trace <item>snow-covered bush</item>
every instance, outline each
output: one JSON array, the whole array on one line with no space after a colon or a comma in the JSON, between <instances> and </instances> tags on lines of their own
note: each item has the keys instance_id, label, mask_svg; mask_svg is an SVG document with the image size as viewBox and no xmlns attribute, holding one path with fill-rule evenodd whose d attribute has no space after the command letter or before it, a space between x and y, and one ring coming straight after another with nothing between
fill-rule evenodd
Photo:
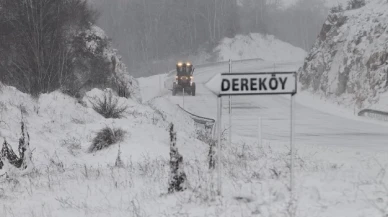
<instances>
[{"instance_id":1,"label":"snow-covered bush","mask_svg":"<svg viewBox=\"0 0 388 217\"><path fill-rule=\"evenodd\" d=\"M117 52L117 50L112 47L110 40L102 29L96 26L92 26L91 28L77 35L74 41L77 45L75 47L79 49L77 53L79 56L76 66L77 76L71 85L70 90L71 94L78 95L82 98L84 94L94 88L110 88L123 97L130 98L140 101L140 92L138 82L128 73L127 68L121 60L121 56Z\"/></svg>"},{"instance_id":2,"label":"snow-covered bush","mask_svg":"<svg viewBox=\"0 0 388 217\"><path fill-rule=\"evenodd\" d=\"M124 114L127 112L128 106L124 105L119 105L119 101L117 97L115 97L111 91L108 91L103 94L102 99L98 97L95 97L89 100L94 110L106 118L113 118L118 119L124 117Z\"/></svg>"},{"instance_id":3,"label":"snow-covered bush","mask_svg":"<svg viewBox=\"0 0 388 217\"><path fill-rule=\"evenodd\" d=\"M89 148L89 152L93 152L101 150L119 142L123 141L124 137L126 133L125 131L119 128L115 128L105 127L99 131L94 139L93 138L92 144Z\"/></svg>"},{"instance_id":4,"label":"snow-covered bush","mask_svg":"<svg viewBox=\"0 0 388 217\"><path fill-rule=\"evenodd\" d=\"M197 135L197 139L209 145L208 159L209 165L209 169L215 169L215 152L216 140L213 139L211 133L210 133L204 129L200 129L202 128L196 130Z\"/></svg>"},{"instance_id":5,"label":"snow-covered bush","mask_svg":"<svg viewBox=\"0 0 388 217\"><path fill-rule=\"evenodd\" d=\"M7 167L11 165L14 167L18 168L25 171L28 170L26 169L31 170L33 166L32 161L32 154L29 146L30 144L30 137L26 126L24 122L22 120L21 125L21 135L19 139L19 146L18 148L19 156L15 154L15 153L12 148L5 139L3 145L3 146L0 152L0 169L3 169L3 167Z\"/></svg>"},{"instance_id":6,"label":"snow-covered bush","mask_svg":"<svg viewBox=\"0 0 388 217\"><path fill-rule=\"evenodd\" d=\"M176 133L174 130L174 126L172 123L170 126L170 164L170 173L169 182L168 193L172 193L176 191L182 191L186 190L187 186L186 187L187 178L185 173L183 169L183 159L182 155L178 152L178 148L176 146Z\"/></svg>"}]
</instances>

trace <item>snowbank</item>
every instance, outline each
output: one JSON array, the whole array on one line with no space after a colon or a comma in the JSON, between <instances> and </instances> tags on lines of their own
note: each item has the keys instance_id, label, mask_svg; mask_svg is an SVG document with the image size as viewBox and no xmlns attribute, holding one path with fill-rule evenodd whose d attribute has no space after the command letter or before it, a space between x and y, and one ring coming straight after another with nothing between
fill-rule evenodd
<instances>
[{"instance_id":1,"label":"snowbank","mask_svg":"<svg viewBox=\"0 0 388 217\"><path fill-rule=\"evenodd\" d=\"M184 123L176 118L185 119L183 115L177 116L173 114L165 116L148 106L140 104L135 100L114 96L120 105L129 107L123 119L106 119L93 110L90 100L95 97L102 98L104 91L95 88L87 92L81 102L58 91L47 94L43 94L38 98L34 98L11 87L5 86L1 88L0 99L0 137L5 138L16 151L20 132L20 123L22 116L28 126L33 152L33 160L40 169L49 163L51 158L58 157L69 164L77 163L89 165L104 164L112 164L117 156L118 144L95 154L88 154L86 151L96 133L104 127L121 128L128 133L121 145L122 157L125 162L130 159L135 161L145 155L168 158L169 141L167 128L170 122L177 123L178 128L184 131L178 131L178 145L192 137L188 132L194 132L192 119L187 119Z\"/></svg>"},{"instance_id":2,"label":"snowbank","mask_svg":"<svg viewBox=\"0 0 388 217\"><path fill-rule=\"evenodd\" d=\"M260 58L266 61L282 62L293 61L300 61L304 59L307 53L302 49L280 40L271 35L264 35L257 33L253 33L248 35L238 35L233 38L224 38L215 49L214 51L218 53L219 61L225 61L230 59L234 60L249 59Z\"/></svg>"}]
</instances>

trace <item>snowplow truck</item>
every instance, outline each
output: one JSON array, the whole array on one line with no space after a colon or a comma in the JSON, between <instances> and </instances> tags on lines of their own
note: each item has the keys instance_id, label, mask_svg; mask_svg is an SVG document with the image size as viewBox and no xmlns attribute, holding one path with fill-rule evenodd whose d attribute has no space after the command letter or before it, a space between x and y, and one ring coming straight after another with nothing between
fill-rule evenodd
<instances>
[{"instance_id":1,"label":"snowplow truck","mask_svg":"<svg viewBox=\"0 0 388 217\"><path fill-rule=\"evenodd\" d=\"M193 75L194 69L193 65L189 62L185 63L179 61L176 65L176 73L175 80L173 84L172 95L174 96L179 92L185 92L193 96L195 96L196 90L196 85L194 81L193 80Z\"/></svg>"}]
</instances>

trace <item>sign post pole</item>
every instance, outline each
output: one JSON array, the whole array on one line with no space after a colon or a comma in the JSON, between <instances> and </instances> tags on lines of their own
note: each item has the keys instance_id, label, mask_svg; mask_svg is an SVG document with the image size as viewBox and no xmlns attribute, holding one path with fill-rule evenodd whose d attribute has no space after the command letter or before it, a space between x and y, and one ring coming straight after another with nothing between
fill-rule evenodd
<instances>
[{"instance_id":1,"label":"sign post pole","mask_svg":"<svg viewBox=\"0 0 388 217\"><path fill-rule=\"evenodd\" d=\"M259 117L258 122L258 143L259 147L262 147L263 143L262 145L262 119L263 118Z\"/></svg>"},{"instance_id":2,"label":"sign post pole","mask_svg":"<svg viewBox=\"0 0 388 217\"><path fill-rule=\"evenodd\" d=\"M217 145L218 143L217 152L217 171L218 175L217 180L217 193L220 197L222 193L222 188L221 173L222 175L221 168L221 149L222 151L221 145L222 121L221 122L222 114L222 99L223 98L219 97L217 99L218 104L217 109L217 122L218 140Z\"/></svg>"},{"instance_id":3,"label":"sign post pole","mask_svg":"<svg viewBox=\"0 0 388 217\"><path fill-rule=\"evenodd\" d=\"M294 192L294 94L292 94L291 97L290 122L291 133L290 138L290 153L291 157L290 174L290 185L291 199L291 203L293 206Z\"/></svg>"},{"instance_id":4,"label":"sign post pole","mask_svg":"<svg viewBox=\"0 0 388 217\"><path fill-rule=\"evenodd\" d=\"M232 141L232 97L233 96L229 95L229 147L231 147ZM229 73L232 73L232 61L230 58L229 63Z\"/></svg>"}]
</instances>

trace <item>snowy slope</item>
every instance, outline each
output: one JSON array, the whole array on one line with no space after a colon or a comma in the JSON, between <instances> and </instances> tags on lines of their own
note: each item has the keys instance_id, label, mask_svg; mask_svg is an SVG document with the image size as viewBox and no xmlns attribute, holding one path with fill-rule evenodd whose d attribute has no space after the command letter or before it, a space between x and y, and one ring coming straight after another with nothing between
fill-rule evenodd
<instances>
[{"instance_id":1,"label":"snowy slope","mask_svg":"<svg viewBox=\"0 0 388 217\"><path fill-rule=\"evenodd\" d=\"M141 105L135 100L123 98L117 98L120 105L125 105L129 107L124 119L105 119L91 108L89 99L103 95L103 91L96 89L86 93L81 102L59 92L43 94L38 98L33 98L20 92L12 87L2 86L0 94L0 136L8 141L14 150L17 150L20 126L22 118L26 123L31 140L32 158L35 168L32 174L22 177L4 170L0 170L0 210L1 216L33 216L37 213L45 213L41 216L143 216L143 212L150 213L154 216L158 216L166 210L173 213L169 208L174 206L174 198L169 199L157 198L167 191L168 169L166 160L169 156L169 135L167 129L170 123L174 123L177 130L178 147L187 162L196 161L205 162L207 146L196 139L195 127L193 121L177 107L157 100L152 101L151 106ZM93 154L86 152L97 132L106 126L114 128L122 128L126 133L124 139L120 144L121 158L124 163L124 168L113 167L118 154L119 143ZM9 179L4 176L4 172L8 173Z\"/></svg>"},{"instance_id":2,"label":"snowy slope","mask_svg":"<svg viewBox=\"0 0 388 217\"><path fill-rule=\"evenodd\" d=\"M317 41L305 61L303 68L301 69L299 78L305 89L313 91L342 104L353 108L355 104L357 110L375 105L378 106L380 95L388 90L387 81L388 74L387 57L388 57L387 50L388 34L386 30L388 21L388 4L386 1L374 0L370 0L367 5L359 9L351 10L340 13L330 14L322 29Z\"/></svg>"},{"instance_id":3,"label":"snowy slope","mask_svg":"<svg viewBox=\"0 0 388 217\"><path fill-rule=\"evenodd\" d=\"M302 59L306 56L306 52L302 49L294 46L288 43L278 40L274 36L270 35L264 35L257 33L252 33L248 35L238 35L233 38L224 38L215 49L214 52L218 53L219 61L223 61L231 59L234 60L249 59L260 58L266 61L278 61L276 62L284 61L282 62L291 61L298 61Z\"/></svg>"}]
</instances>

